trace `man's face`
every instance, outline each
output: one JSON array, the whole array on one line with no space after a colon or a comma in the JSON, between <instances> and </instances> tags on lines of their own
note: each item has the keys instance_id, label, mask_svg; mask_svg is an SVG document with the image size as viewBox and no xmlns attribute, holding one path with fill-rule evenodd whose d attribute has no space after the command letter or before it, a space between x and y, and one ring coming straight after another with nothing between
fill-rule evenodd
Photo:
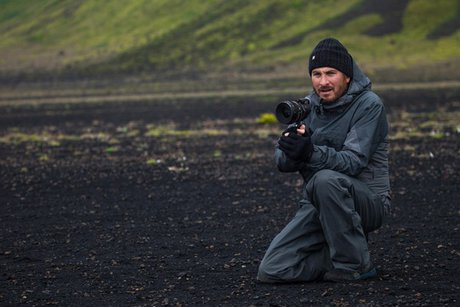
<instances>
[{"instance_id":1,"label":"man's face","mask_svg":"<svg viewBox=\"0 0 460 307\"><path fill-rule=\"evenodd\" d=\"M328 102L333 102L343 95L347 88L350 81L350 78L337 69L329 67L320 67L312 70L311 79L313 88L317 94L323 101Z\"/></svg>"}]
</instances>

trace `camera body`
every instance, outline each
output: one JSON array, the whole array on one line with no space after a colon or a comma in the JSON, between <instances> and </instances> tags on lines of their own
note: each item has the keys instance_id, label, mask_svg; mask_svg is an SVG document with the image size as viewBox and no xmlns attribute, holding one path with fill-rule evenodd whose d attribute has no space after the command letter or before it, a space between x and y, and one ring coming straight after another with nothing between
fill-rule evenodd
<instances>
[{"instance_id":1,"label":"camera body","mask_svg":"<svg viewBox=\"0 0 460 307\"><path fill-rule=\"evenodd\" d=\"M310 113L312 108L310 100L307 98L300 98L302 99L284 101L278 104L275 111L276 116L278 121L284 124L289 124L298 123Z\"/></svg>"}]
</instances>

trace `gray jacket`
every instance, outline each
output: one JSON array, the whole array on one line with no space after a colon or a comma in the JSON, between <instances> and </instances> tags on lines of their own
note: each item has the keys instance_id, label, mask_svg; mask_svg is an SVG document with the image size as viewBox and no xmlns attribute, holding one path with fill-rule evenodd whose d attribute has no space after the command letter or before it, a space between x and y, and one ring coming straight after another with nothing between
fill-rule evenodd
<instances>
[{"instance_id":1,"label":"gray jacket","mask_svg":"<svg viewBox=\"0 0 460 307\"><path fill-rule=\"evenodd\" d=\"M355 63L354 66L354 74L346 94L331 104L323 104L315 92L306 97L312 102L312 110L303 121L309 129L314 148L311 158L308 163L292 161L277 146L275 150L275 160L279 170L283 172L292 172L299 171L306 183L316 171L324 169L334 170L344 174L358 178L367 184L371 190L381 195L388 197L390 192L388 158L388 124L385 109L381 100L371 89L371 83L369 79Z\"/></svg>"}]
</instances>

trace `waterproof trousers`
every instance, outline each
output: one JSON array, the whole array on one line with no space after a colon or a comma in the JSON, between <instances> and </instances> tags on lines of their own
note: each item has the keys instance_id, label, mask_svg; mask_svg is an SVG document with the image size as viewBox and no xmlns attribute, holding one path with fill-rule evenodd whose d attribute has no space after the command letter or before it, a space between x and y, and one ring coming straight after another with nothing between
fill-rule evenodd
<instances>
[{"instance_id":1,"label":"waterproof trousers","mask_svg":"<svg viewBox=\"0 0 460 307\"><path fill-rule=\"evenodd\" d=\"M316 173L309 181L306 186L306 198L300 202L300 207L294 217L272 241L260 265L257 277L259 281L272 283L281 282L311 281L321 278L325 272L334 268L358 272L369 264L370 258L366 235L381 226L389 208L381 196L373 192L363 183L357 179L331 170L323 170Z\"/></svg>"}]
</instances>

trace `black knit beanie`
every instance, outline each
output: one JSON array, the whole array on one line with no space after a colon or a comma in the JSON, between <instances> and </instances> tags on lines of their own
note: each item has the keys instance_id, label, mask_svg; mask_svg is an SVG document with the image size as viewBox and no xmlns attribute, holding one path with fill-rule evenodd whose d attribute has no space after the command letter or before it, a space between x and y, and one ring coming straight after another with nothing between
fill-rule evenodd
<instances>
[{"instance_id":1,"label":"black knit beanie","mask_svg":"<svg viewBox=\"0 0 460 307\"><path fill-rule=\"evenodd\" d=\"M332 38L326 38L318 43L311 54L309 60L309 72L310 77L313 69L321 67L330 67L335 68L351 78L353 77L353 61L352 57L348 52L346 48L336 39Z\"/></svg>"}]
</instances>

